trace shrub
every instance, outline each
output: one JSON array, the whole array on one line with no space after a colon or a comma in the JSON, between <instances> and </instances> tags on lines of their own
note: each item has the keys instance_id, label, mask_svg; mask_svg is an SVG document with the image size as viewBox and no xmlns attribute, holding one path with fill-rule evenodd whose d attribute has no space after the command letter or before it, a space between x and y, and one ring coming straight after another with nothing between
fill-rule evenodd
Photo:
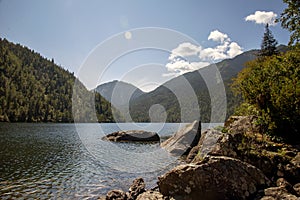
<instances>
[{"instance_id":1,"label":"shrub","mask_svg":"<svg viewBox=\"0 0 300 200\"><path fill-rule=\"evenodd\" d=\"M283 138L294 142L299 141L300 133L299 134L300 128L300 48L294 48L294 49L284 54L261 58L255 60L247 63L246 68L239 73L232 86L237 93L241 93L245 101L248 105L248 108L254 105L253 112L257 109L259 117L266 125L267 131Z\"/></svg>"}]
</instances>

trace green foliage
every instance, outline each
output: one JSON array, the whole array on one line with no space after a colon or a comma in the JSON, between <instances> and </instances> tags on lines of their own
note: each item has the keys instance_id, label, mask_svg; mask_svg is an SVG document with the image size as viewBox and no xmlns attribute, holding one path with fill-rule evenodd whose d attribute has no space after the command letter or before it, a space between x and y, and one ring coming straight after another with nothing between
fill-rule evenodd
<instances>
[{"instance_id":1,"label":"green foliage","mask_svg":"<svg viewBox=\"0 0 300 200\"><path fill-rule=\"evenodd\" d=\"M299 139L300 123L300 51L298 47L284 54L258 59L247 63L247 67L239 73L232 86L237 93L241 93L248 106L255 107L254 112L258 110L261 122L261 124L265 124L268 131L276 135L292 140Z\"/></svg>"},{"instance_id":2,"label":"green foliage","mask_svg":"<svg viewBox=\"0 0 300 200\"><path fill-rule=\"evenodd\" d=\"M235 110L234 115L241 116L248 116L255 115L255 116L259 115L259 111L254 105L244 102L240 104Z\"/></svg>"},{"instance_id":3,"label":"green foliage","mask_svg":"<svg viewBox=\"0 0 300 200\"><path fill-rule=\"evenodd\" d=\"M274 37L273 37L272 33L269 28L269 27L268 23L265 27L265 31L262 42L261 47L261 49L259 55L262 56L271 56L277 54L278 54L278 52L276 48L277 44L278 44Z\"/></svg>"},{"instance_id":4,"label":"green foliage","mask_svg":"<svg viewBox=\"0 0 300 200\"><path fill-rule=\"evenodd\" d=\"M299 43L300 39L300 1L298 0L283 0L283 2L287 4L288 7L284 10L279 19L276 20L280 22L281 22L281 26L291 32L290 38L289 45L291 45Z\"/></svg>"},{"instance_id":5,"label":"green foliage","mask_svg":"<svg viewBox=\"0 0 300 200\"><path fill-rule=\"evenodd\" d=\"M72 107L72 96L74 83L76 79L72 73L54 64L54 60L48 60L44 58L39 54L29 49L18 44L9 43L6 39L0 39L0 121L21 122L73 122ZM88 102L95 102L94 97L96 98L95 106L99 121L108 122L113 121L110 104L98 94L95 95L89 91L80 83L77 90L81 95L80 98L81 102L87 102L80 116L80 121L89 121L92 119L91 115L94 109L94 105Z\"/></svg>"}]
</instances>

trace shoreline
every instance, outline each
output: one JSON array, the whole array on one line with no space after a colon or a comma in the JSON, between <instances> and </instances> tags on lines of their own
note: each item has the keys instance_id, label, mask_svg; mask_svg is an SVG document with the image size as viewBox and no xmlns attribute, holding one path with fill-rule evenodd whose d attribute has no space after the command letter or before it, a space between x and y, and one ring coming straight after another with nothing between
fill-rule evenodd
<instances>
[{"instance_id":1,"label":"shoreline","mask_svg":"<svg viewBox=\"0 0 300 200\"><path fill-rule=\"evenodd\" d=\"M256 125L256 116L243 116L239 117L233 116L226 123L222 131L214 129L208 129L201 132L201 136L196 145L191 148L186 156L180 158L185 162L176 166L164 174L158 177L157 186L148 190L145 189L145 184L142 178L135 179L127 192L113 189L99 199L162 199L197 199L201 197L204 199L230 199L234 198L241 199L293 199L298 200L300 196L300 145L294 145L273 141L268 137L260 133L260 127ZM134 190L131 188L140 188L140 190ZM140 184L136 185L137 179Z\"/></svg>"}]
</instances>

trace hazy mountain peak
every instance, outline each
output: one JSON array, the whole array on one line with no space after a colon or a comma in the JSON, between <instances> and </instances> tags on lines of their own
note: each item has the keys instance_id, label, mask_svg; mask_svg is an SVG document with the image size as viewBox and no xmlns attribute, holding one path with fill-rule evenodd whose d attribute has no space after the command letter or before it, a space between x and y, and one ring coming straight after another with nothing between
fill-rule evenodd
<instances>
[{"instance_id":1,"label":"hazy mountain peak","mask_svg":"<svg viewBox=\"0 0 300 200\"><path fill-rule=\"evenodd\" d=\"M120 106L128 104L130 100L133 100L144 94L144 92L135 86L129 83L121 81L115 80L113 80L113 81L101 84L94 89L98 92L106 99L116 106Z\"/></svg>"}]
</instances>

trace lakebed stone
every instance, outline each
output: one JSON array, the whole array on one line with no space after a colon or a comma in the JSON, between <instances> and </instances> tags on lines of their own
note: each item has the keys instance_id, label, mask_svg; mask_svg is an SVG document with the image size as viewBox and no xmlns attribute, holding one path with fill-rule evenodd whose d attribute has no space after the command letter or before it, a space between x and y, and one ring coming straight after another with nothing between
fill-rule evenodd
<instances>
[{"instance_id":1,"label":"lakebed stone","mask_svg":"<svg viewBox=\"0 0 300 200\"><path fill-rule=\"evenodd\" d=\"M145 131L141 130L130 130L126 131L120 131L114 132L103 137L102 139L104 140L116 142L159 142L160 140L160 138L158 134L154 132Z\"/></svg>"}]
</instances>

